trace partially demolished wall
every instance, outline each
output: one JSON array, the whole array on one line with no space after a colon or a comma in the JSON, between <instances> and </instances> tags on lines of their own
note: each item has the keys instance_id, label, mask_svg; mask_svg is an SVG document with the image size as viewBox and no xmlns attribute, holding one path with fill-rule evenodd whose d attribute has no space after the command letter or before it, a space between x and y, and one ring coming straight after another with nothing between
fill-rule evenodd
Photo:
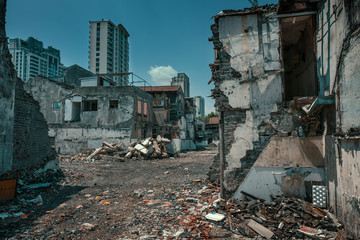
<instances>
[{"instance_id":1,"label":"partially demolished wall","mask_svg":"<svg viewBox=\"0 0 360 240\"><path fill-rule=\"evenodd\" d=\"M43 115L40 111L39 103L34 100L32 96L27 93L24 89L24 84L22 80L18 78L16 85L14 125L13 142L14 151L13 156L13 169L18 170L25 174L33 172L44 167L49 161L56 160L56 154L54 149L50 146L50 142L48 134L48 125Z\"/></svg>"},{"instance_id":2,"label":"partially demolished wall","mask_svg":"<svg viewBox=\"0 0 360 240\"><path fill-rule=\"evenodd\" d=\"M275 131L271 122L272 114L278 111L282 101L281 62L279 47L279 24L277 19L268 18L275 12L274 6L269 6L258 12L244 14L242 13L236 14L225 12L215 16L215 23L211 28L213 35L212 39L215 51L215 62L211 65L215 87L212 91L212 95L216 100L215 106L217 110L224 112L224 130L226 165L224 186L228 192L233 192L237 189L239 182L244 178ZM209 176L214 179L217 162L216 160Z\"/></svg>"}]
</instances>

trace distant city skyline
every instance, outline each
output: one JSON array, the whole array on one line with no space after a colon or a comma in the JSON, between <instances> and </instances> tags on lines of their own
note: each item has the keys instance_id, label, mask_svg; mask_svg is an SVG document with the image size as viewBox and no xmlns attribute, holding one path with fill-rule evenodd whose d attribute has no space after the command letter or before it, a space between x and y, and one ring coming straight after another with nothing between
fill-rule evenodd
<instances>
[{"instance_id":1,"label":"distant city skyline","mask_svg":"<svg viewBox=\"0 0 360 240\"><path fill-rule=\"evenodd\" d=\"M6 25L7 37L12 38L18 38L25 39L33 37L42 41L45 46L49 45L61 51L62 62L66 67L77 64L88 70L89 62L89 20L110 19L115 23L121 23L128 30L131 35L129 39L130 56L129 71L135 73L148 81L153 85L170 85L171 79L179 73L186 73L190 80L191 96L204 96L207 114L214 111L214 100L208 97L214 84L207 85L212 75L208 65L213 62L214 55L212 43L207 40L212 35L210 28L214 21L211 17L226 9L240 9L251 6L250 2L237 0L219 1L212 0L208 1L201 0L195 3L189 0L179 1L155 0L120 1L110 0L98 1L94 0L82 1L72 1L68 0L56 1L38 0L34 1L20 0L12 0L7 3ZM278 2L260 0L259 5Z\"/></svg>"}]
</instances>

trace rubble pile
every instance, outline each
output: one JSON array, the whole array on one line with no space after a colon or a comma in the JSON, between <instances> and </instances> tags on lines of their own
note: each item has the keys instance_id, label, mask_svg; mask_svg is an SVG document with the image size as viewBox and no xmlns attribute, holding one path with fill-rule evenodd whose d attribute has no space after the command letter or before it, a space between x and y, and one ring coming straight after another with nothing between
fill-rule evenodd
<instances>
[{"instance_id":1,"label":"rubble pile","mask_svg":"<svg viewBox=\"0 0 360 240\"><path fill-rule=\"evenodd\" d=\"M78 160L91 161L94 159L99 159L119 161L123 161L126 159L149 159L168 158L174 156L178 156L171 144L171 141L158 135L156 139L150 137L136 142L132 142L127 148L123 143L118 144L116 143L111 143L103 142L102 146L97 149L93 152L81 153L75 155L70 158L71 161ZM65 158L67 156L62 156Z\"/></svg>"},{"instance_id":2,"label":"rubble pile","mask_svg":"<svg viewBox=\"0 0 360 240\"><path fill-rule=\"evenodd\" d=\"M224 206L226 210L230 229L234 229L238 231L242 234L249 237L259 235L268 239L273 237L281 239L288 239L292 237L296 237L302 239L305 237L313 237L317 239L335 239L342 226L337 220L335 216L330 212L317 207L303 200L292 198L288 198L276 196L272 196L273 201L269 202L262 200L248 194L249 200L242 200L234 202L229 202Z\"/></svg>"},{"instance_id":3,"label":"rubble pile","mask_svg":"<svg viewBox=\"0 0 360 240\"><path fill-rule=\"evenodd\" d=\"M141 224L156 226L142 231L133 231L139 236L143 236L200 239L210 239L221 236L225 238L239 236L257 239L260 237L266 239L346 239L346 232L342 230L342 226L331 212L317 207L303 200L274 196L271 203L248 194L246 199L234 201L230 200L226 201L220 198L218 188L210 183L204 186L201 180L196 180L186 188L167 191L163 189L154 192L154 190L134 191L135 196L142 199L142 205L134 217L138 221L127 226L131 229ZM203 186L199 191L193 185ZM159 221L154 223L154 218Z\"/></svg>"}]
</instances>

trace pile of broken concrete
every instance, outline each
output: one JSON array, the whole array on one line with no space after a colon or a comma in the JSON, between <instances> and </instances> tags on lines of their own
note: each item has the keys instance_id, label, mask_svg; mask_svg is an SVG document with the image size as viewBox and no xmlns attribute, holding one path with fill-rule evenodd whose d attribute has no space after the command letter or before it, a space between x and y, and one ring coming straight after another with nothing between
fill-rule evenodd
<instances>
[{"instance_id":1,"label":"pile of broken concrete","mask_svg":"<svg viewBox=\"0 0 360 240\"><path fill-rule=\"evenodd\" d=\"M123 161L126 159L160 159L167 158L179 155L174 149L169 139L161 137L159 134L156 139L150 137L140 141L130 143L127 148L123 142L119 144L115 142L111 143L103 142L102 146L97 149L91 153L86 154L80 153L72 157L71 160L81 160L92 161L95 159L111 160L118 161Z\"/></svg>"}]
</instances>

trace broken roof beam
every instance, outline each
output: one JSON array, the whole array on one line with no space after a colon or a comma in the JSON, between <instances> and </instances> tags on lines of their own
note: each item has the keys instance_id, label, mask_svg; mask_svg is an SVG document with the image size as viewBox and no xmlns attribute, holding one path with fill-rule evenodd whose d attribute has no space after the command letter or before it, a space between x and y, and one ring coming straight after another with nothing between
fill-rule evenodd
<instances>
[{"instance_id":1,"label":"broken roof beam","mask_svg":"<svg viewBox=\"0 0 360 240\"><path fill-rule=\"evenodd\" d=\"M307 12L302 12L294 13L284 14L280 14L269 16L269 18L284 18L295 17L302 16L315 15L318 13L315 11L309 11Z\"/></svg>"}]
</instances>

